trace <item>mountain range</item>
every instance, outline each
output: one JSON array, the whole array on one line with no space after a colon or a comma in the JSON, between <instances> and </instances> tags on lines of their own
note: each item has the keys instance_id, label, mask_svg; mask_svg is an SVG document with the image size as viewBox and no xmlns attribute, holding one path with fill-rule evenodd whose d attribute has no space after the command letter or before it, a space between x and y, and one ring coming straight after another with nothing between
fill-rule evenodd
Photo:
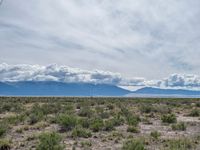
<instances>
[{"instance_id":1,"label":"mountain range","mask_svg":"<svg viewBox=\"0 0 200 150\"><path fill-rule=\"evenodd\" d=\"M185 90L177 89L162 89L149 87L145 87L135 91L130 91L113 85L101 84L79 83L67 83L51 81L23 81L19 82L0 82L0 95L3 96L112 96L141 97L200 97L200 91Z\"/></svg>"}]
</instances>

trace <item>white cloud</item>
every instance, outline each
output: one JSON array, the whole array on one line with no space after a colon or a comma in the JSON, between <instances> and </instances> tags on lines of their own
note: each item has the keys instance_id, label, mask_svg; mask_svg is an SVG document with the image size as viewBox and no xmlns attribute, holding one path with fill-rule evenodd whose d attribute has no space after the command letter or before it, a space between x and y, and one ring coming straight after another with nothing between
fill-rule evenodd
<instances>
[{"instance_id":1,"label":"white cloud","mask_svg":"<svg viewBox=\"0 0 200 150\"><path fill-rule=\"evenodd\" d=\"M21 0L5 0L3 4L0 8L0 63L5 62L11 64L17 64L21 63L30 64L38 64L45 65L53 63L61 64L66 64L70 66L82 68L89 70L97 69L100 70L108 70L112 72L119 72L125 76L141 76L150 79L158 78L161 79L170 74L176 72L180 74L197 74L200 70L199 50L200 46L199 40L200 34L200 22L199 18L200 14L200 1L198 0L139 0L80 0Z\"/></svg>"},{"instance_id":2,"label":"white cloud","mask_svg":"<svg viewBox=\"0 0 200 150\"><path fill-rule=\"evenodd\" d=\"M8 82L25 81L56 81L68 83L82 83L105 84L109 84L124 87L142 87L147 86L165 88L171 88L194 89L200 89L200 76L194 75L184 74L186 75L178 74L173 74L168 77L161 80L148 80L144 78L140 78L136 77L128 78L122 76L118 73L114 73L105 71L97 70L90 71L77 68L73 68L65 66L60 66L55 64L46 66L36 65L9 65L5 63L0 64L0 81L3 82L10 81Z\"/></svg>"}]
</instances>

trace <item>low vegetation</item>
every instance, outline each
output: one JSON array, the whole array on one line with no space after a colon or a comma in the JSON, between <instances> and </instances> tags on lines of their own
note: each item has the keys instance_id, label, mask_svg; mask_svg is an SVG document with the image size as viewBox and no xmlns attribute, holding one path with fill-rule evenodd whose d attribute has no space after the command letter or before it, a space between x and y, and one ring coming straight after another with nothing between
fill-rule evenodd
<instances>
[{"instance_id":1,"label":"low vegetation","mask_svg":"<svg viewBox=\"0 0 200 150\"><path fill-rule=\"evenodd\" d=\"M200 118L200 99L166 99L124 98L99 98L89 97L91 98L67 97L0 97L0 150L27 150L31 149L36 150L62 150L66 149L81 150L102 150L106 149L115 150L152 150L156 149L167 150L196 150L200 149Z\"/></svg>"}]
</instances>

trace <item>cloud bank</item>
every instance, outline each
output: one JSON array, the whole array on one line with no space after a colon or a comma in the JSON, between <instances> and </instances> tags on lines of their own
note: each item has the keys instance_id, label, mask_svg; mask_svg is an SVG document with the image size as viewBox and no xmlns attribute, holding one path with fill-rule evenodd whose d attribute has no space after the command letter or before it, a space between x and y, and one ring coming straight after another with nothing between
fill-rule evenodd
<instances>
[{"instance_id":1,"label":"cloud bank","mask_svg":"<svg viewBox=\"0 0 200 150\"><path fill-rule=\"evenodd\" d=\"M29 81L55 81L69 83L82 83L105 84L109 84L119 86L140 86L138 87L145 86L155 87L168 88L174 88L191 89L195 88L196 89L200 89L200 76L194 75L189 75L173 74L168 77L161 80L147 80L144 78L140 78L136 77L128 78L124 77L118 73L114 73L105 71L98 70L90 71L77 68L73 68L66 66L61 66L54 64L45 66L39 65L29 65L25 64L19 65L9 65L3 62L0 66L0 82L6 82Z\"/></svg>"},{"instance_id":2,"label":"cloud bank","mask_svg":"<svg viewBox=\"0 0 200 150\"><path fill-rule=\"evenodd\" d=\"M134 76L142 76L149 79L158 78L162 78L175 72L179 74L187 73L198 74L200 71L200 40L200 8L200 0L5 0L0 9L0 63L5 62L11 64L33 64L37 63L43 65L51 64L53 62L60 64L67 64L70 66L82 68L89 70L95 69L102 70L108 70L112 72L118 72L129 77Z\"/></svg>"}]
</instances>

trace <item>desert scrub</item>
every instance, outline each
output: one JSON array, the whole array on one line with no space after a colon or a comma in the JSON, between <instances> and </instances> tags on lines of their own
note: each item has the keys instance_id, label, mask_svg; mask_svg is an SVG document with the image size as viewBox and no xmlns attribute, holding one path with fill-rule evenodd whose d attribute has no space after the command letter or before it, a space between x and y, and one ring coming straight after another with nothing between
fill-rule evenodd
<instances>
[{"instance_id":1,"label":"desert scrub","mask_svg":"<svg viewBox=\"0 0 200 150\"><path fill-rule=\"evenodd\" d=\"M132 126L130 126L127 128L127 132L135 133L139 133L141 131L137 128L139 127Z\"/></svg>"},{"instance_id":2,"label":"desert scrub","mask_svg":"<svg viewBox=\"0 0 200 150\"><path fill-rule=\"evenodd\" d=\"M87 118L79 118L78 121L78 123L76 123L84 128L89 128L90 126L90 124L91 120Z\"/></svg>"},{"instance_id":3,"label":"desert scrub","mask_svg":"<svg viewBox=\"0 0 200 150\"><path fill-rule=\"evenodd\" d=\"M103 120L100 118L95 118L91 121L90 128L93 132L97 132L103 129L104 125Z\"/></svg>"},{"instance_id":4,"label":"desert scrub","mask_svg":"<svg viewBox=\"0 0 200 150\"><path fill-rule=\"evenodd\" d=\"M75 138L79 137L88 138L92 136L92 134L89 130L79 127L75 127L72 131L72 137Z\"/></svg>"},{"instance_id":5,"label":"desert scrub","mask_svg":"<svg viewBox=\"0 0 200 150\"><path fill-rule=\"evenodd\" d=\"M114 126L114 121L112 120L106 120L104 123L104 125L103 130L106 131L111 131L115 129Z\"/></svg>"},{"instance_id":6,"label":"desert scrub","mask_svg":"<svg viewBox=\"0 0 200 150\"><path fill-rule=\"evenodd\" d=\"M39 143L36 149L37 150L64 150L64 145L60 144L62 139L60 135L54 132L50 133L42 133L39 137Z\"/></svg>"},{"instance_id":7,"label":"desert scrub","mask_svg":"<svg viewBox=\"0 0 200 150\"><path fill-rule=\"evenodd\" d=\"M139 124L140 120L139 116L133 115L128 115L126 118L127 124L133 126L137 126Z\"/></svg>"},{"instance_id":8,"label":"desert scrub","mask_svg":"<svg viewBox=\"0 0 200 150\"><path fill-rule=\"evenodd\" d=\"M176 123L177 121L177 119L175 115L173 114L165 114L167 115L163 115L161 118L162 122L165 123Z\"/></svg>"},{"instance_id":9,"label":"desert scrub","mask_svg":"<svg viewBox=\"0 0 200 150\"><path fill-rule=\"evenodd\" d=\"M139 139L131 139L125 142L124 143L122 149L123 150L145 150L145 146L143 141Z\"/></svg>"},{"instance_id":10,"label":"desert scrub","mask_svg":"<svg viewBox=\"0 0 200 150\"><path fill-rule=\"evenodd\" d=\"M172 130L185 131L186 129L187 128L185 123L183 122L178 123L174 124L170 127L172 127Z\"/></svg>"},{"instance_id":11,"label":"desert scrub","mask_svg":"<svg viewBox=\"0 0 200 150\"><path fill-rule=\"evenodd\" d=\"M164 149L169 150L188 150L193 149L195 148L195 144L189 139L183 138L179 138L181 139L172 139L167 141L165 146L167 147Z\"/></svg>"},{"instance_id":12,"label":"desert scrub","mask_svg":"<svg viewBox=\"0 0 200 150\"><path fill-rule=\"evenodd\" d=\"M90 110L90 107L82 107L79 112L78 115L82 117L88 117L89 118L93 116L94 112L91 108Z\"/></svg>"},{"instance_id":13,"label":"desert scrub","mask_svg":"<svg viewBox=\"0 0 200 150\"><path fill-rule=\"evenodd\" d=\"M142 104L139 108L141 113L150 113L155 111L155 108L151 105L146 104Z\"/></svg>"},{"instance_id":14,"label":"desert scrub","mask_svg":"<svg viewBox=\"0 0 200 150\"><path fill-rule=\"evenodd\" d=\"M152 131L150 134L151 137L157 140L158 138L159 140L159 138L161 135L162 134L157 131Z\"/></svg>"},{"instance_id":15,"label":"desert scrub","mask_svg":"<svg viewBox=\"0 0 200 150\"><path fill-rule=\"evenodd\" d=\"M6 133L8 129L7 125L3 124L5 123L0 122L0 138L4 136Z\"/></svg>"},{"instance_id":16,"label":"desert scrub","mask_svg":"<svg viewBox=\"0 0 200 150\"><path fill-rule=\"evenodd\" d=\"M189 114L189 116L194 117L199 117L200 115L200 110L198 109L193 109Z\"/></svg>"},{"instance_id":17,"label":"desert scrub","mask_svg":"<svg viewBox=\"0 0 200 150\"><path fill-rule=\"evenodd\" d=\"M69 130L73 129L77 124L77 117L73 115L67 115L63 114L58 117L58 122L64 129L68 131Z\"/></svg>"},{"instance_id":18,"label":"desert scrub","mask_svg":"<svg viewBox=\"0 0 200 150\"><path fill-rule=\"evenodd\" d=\"M6 139L0 139L0 150L10 150L11 148L11 141Z\"/></svg>"}]
</instances>

